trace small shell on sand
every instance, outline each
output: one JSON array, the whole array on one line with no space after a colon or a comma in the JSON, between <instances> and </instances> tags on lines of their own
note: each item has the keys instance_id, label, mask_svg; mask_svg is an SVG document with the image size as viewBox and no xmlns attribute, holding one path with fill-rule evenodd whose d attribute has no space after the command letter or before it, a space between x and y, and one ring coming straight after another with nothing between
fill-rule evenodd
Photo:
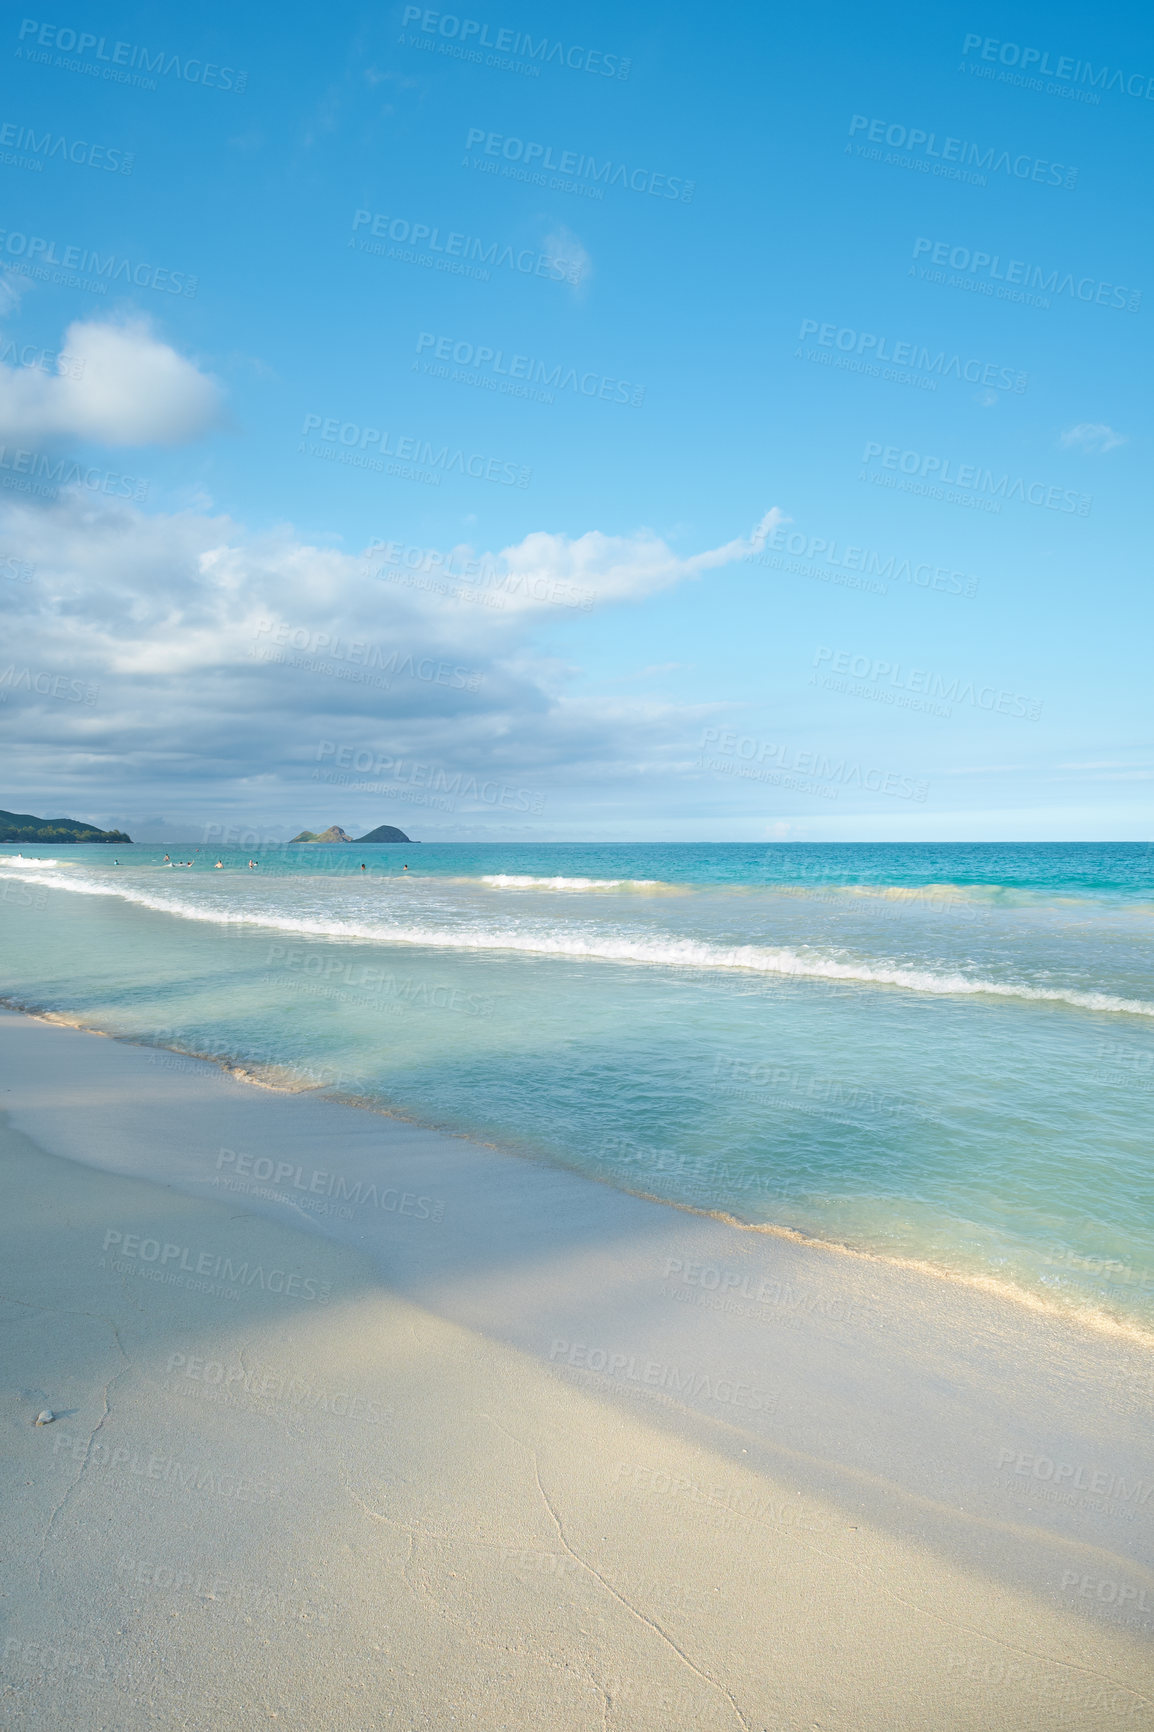
<instances>
[{"instance_id":1,"label":"small shell on sand","mask_svg":"<svg viewBox=\"0 0 1154 1732\"><path fill-rule=\"evenodd\" d=\"M52 1411L45 1409L38 1414L36 1419L35 1424L39 1426L53 1423L55 1416Z\"/></svg>"}]
</instances>

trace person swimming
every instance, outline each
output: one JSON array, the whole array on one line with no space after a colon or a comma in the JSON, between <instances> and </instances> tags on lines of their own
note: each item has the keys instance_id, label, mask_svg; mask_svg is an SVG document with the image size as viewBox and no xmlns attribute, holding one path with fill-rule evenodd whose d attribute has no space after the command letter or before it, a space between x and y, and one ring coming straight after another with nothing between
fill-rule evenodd
<instances>
[{"instance_id":1,"label":"person swimming","mask_svg":"<svg viewBox=\"0 0 1154 1732\"><path fill-rule=\"evenodd\" d=\"M366 865L363 863L361 863L360 868L361 872L366 871Z\"/></svg>"},{"instance_id":2,"label":"person swimming","mask_svg":"<svg viewBox=\"0 0 1154 1732\"><path fill-rule=\"evenodd\" d=\"M215 869L223 869L223 863L219 858L215 864Z\"/></svg>"}]
</instances>

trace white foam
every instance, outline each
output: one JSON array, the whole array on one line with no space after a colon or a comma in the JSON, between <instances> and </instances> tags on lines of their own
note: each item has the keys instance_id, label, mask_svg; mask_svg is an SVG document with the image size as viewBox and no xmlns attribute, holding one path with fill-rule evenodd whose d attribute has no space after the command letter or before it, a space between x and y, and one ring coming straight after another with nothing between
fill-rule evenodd
<instances>
[{"instance_id":1,"label":"white foam","mask_svg":"<svg viewBox=\"0 0 1154 1732\"><path fill-rule=\"evenodd\" d=\"M339 940L471 951L507 951L594 961L710 971L730 970L795 979L826 979L892 987L933 996L990 996L1007 999L1066 1004L1079 1009L1154 1017L1154 1003L1075 988L1034 987L1022 982L998 981L883 962L844 961L825 953L750 945L725 946L694 939L596 934L573 929L561 931L401 925L277 914L263 909L210 907L149 894L123 885L76 880L55 880L55 887L75 894L109 895L178 918L222 925L248 924L267 930ZM35 880L35 872L0 872L0 876Z\"/></svg>"}]
</instances>

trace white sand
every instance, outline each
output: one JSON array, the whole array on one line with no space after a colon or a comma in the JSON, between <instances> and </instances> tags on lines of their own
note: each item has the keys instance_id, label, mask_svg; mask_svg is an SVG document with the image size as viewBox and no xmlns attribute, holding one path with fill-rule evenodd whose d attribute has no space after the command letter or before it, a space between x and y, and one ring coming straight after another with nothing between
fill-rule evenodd
<instances>
[{"instance_id":1,"label":"white sand","mask_svg":"<svg viewBox=\"0 0 1154 1732\"><path fill-rule=\"evenodd\" d=\"M482 1728L834 1732L1139 1727L1154 1721L1154 1458L1148 1353L931 1276L731 1227L354 1108L249 1087L195 1061L170 1070L145 1049L7 1014L0 1018L5 1181L0 1461L8 1534L0 1606L0 1725L121 1732L147 1728ZM221 1177L256 1186L259 1160L275 1163L268 1196L221 1188Z\"/></svg>"}]
</instances>

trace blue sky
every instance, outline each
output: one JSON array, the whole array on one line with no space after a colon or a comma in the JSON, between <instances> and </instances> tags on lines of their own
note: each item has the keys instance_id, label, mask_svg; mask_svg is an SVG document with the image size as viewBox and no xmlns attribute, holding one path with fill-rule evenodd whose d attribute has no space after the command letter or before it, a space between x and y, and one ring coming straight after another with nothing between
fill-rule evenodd
<instances>
[{"instance_id":1,"label":"blue sky","mask_svg":"<svg viewBox=\"0 0 1154 1732\"><path fill-rule=\"evenodd\" d=\"M1153 757L1148 707L1148 370L1153 274L1145 209L1154 121L1154 27L1145 8L941 7L766 9L514 6L470 0L468 10L364 9L109 8L11 17L5 27L0 454L1 726L10 749L4 807L89 817L161 838L239 822L268 833L392 822L429 839L1147 838Z\"/></svg>"}]
</instances>

